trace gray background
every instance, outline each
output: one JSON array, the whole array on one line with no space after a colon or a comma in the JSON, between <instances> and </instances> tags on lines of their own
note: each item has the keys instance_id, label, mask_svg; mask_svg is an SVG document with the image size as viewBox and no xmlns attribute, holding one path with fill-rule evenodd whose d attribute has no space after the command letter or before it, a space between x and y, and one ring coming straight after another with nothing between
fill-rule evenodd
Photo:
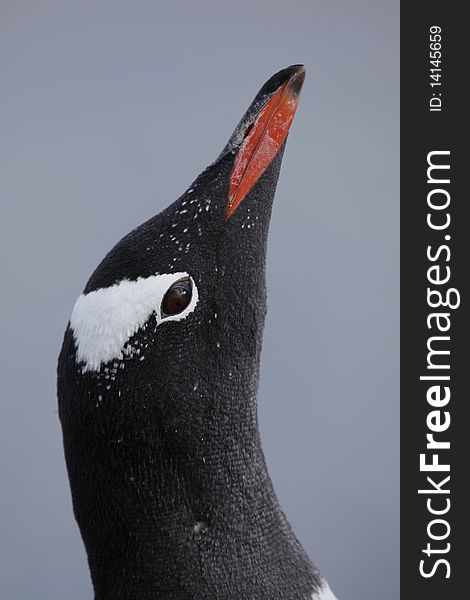
<instances>
[{"instance_id":1,"label":"gray background","mask_svg":"<svg viewBox=\"0 0 470 600\"><path fill-rule=\"evenodd\" d=\"M297 534L341 600L396 600L398 589L398 0L272 1L191 1L0 1L0 62L1 324L0 511L0 597L10 600L74 600L92 598L83 547L73 518L56 411L55 366L63 332L73 304L96 263L121 236L179 196L198 173L215 158L260 85L277 69L299 61L307 64L308 76L286 150L271 226L269 254L269 308L262 365L260 415L265 451L277 492Z\"/></svg>"}]
</instances>

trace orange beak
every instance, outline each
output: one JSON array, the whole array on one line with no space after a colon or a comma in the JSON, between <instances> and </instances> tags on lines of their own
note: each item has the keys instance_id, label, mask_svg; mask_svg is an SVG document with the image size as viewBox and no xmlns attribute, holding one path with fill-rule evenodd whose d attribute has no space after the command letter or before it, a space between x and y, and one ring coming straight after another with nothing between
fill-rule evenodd
<instances>
[{"instance_id":1,"label":"orange beak","mask_svg":"<svg viewBox=\"0 0 470 600\"><path fill-rule=\"evenodd\" d=\"M301 64L286 70L288 76L270 96L254 118L237 153L230 178L229 191L225 220L228 220L265 171L285 141L298 105L300 92L305 76L305 69Z\"/></svg>"}]
</instances>

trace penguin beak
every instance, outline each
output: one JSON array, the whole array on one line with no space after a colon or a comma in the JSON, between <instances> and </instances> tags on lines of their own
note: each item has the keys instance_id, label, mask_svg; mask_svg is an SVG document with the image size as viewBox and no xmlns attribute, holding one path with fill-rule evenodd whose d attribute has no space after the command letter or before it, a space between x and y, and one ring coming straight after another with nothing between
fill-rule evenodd
<instances>
[{"instance_id":1,"label":"penguin beak","mask_svg":"<svg viewBox=\"0 0 470 600\"><path fill-rule=\"evenodd\" d=\"M257 95L232 135L222 154L230 150L236 155L230 177L229 188L229 195L226 208L225 221L229 219L254 186L270 164L286 140L290 127L298 105L300 92L305 78L305 68L301 65L294 65L279 72L268 80Z\"/></svg>"}]
</instances>

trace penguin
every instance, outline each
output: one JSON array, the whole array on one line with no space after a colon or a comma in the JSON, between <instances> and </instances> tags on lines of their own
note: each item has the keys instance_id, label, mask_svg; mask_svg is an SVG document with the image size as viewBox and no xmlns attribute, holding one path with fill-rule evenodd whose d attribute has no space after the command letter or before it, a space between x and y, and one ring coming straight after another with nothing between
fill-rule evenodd
<instances>
[{"instance_id":1,"label":"penguin","mask_svg":"<svg viewBox=\"0 0 470 600\"><path fill-rule=\"evenodd\" d=\"M215 162L211 164L176 202L126 235L101 261L74 305L58 360L58 404L74 512L86 550L95 600L335 600L333 593L298 541L276 497L261 446L257 412L257 396L261 347L266 310L265 268L269 222L286 139L297 107L306 69L302 65L294 65L277 72L261 88Z\"/></svg>"}]
</instances>

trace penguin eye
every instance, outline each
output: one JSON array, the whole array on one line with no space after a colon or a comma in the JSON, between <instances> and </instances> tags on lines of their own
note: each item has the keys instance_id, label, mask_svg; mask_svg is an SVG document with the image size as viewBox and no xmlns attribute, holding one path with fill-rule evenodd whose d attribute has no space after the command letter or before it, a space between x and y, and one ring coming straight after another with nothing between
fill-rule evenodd
<instances>
[{"instance_id":1,"label":"penguin eye","mask_svg":"<svg viewBox=\"0 0 470 600\"><path fill-rule=\"evenodd\" d=\"M190 278L186 278L178 281L171 286L166 293L162 301L161 308L161 313L163 318L169 316L176 315L182 312L190 303L192 296L192 286Z\"/></svg>"}]
</instances>

